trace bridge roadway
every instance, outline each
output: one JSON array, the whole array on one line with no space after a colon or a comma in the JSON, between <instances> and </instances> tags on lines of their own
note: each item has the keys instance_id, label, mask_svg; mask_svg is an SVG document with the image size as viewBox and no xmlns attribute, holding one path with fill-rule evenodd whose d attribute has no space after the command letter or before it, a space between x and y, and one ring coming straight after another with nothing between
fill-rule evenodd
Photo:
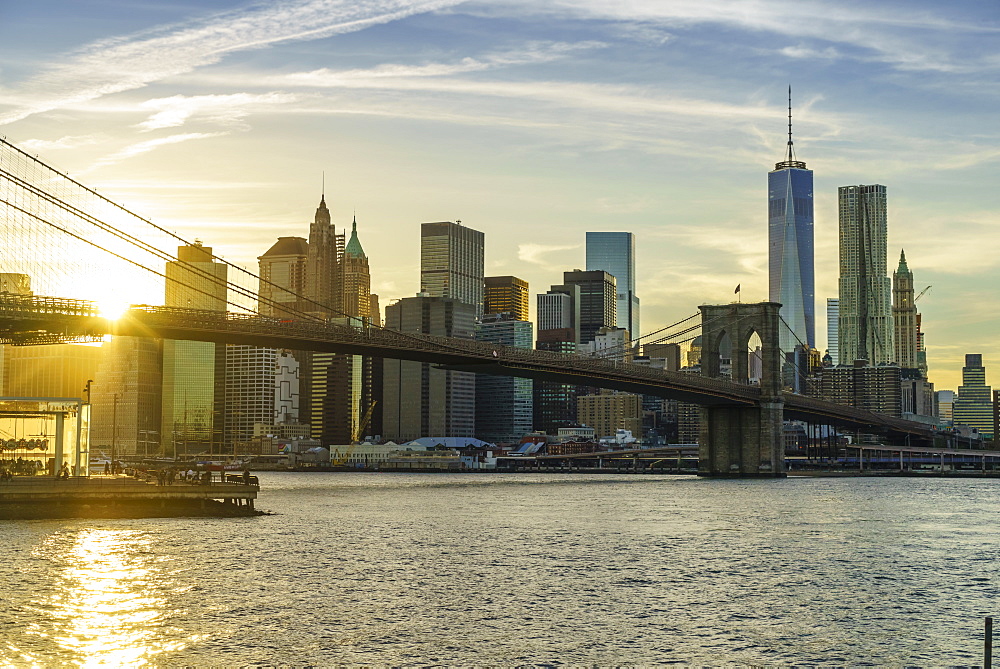
<instances>
[{"instance_id":1,"label":"bridge roadway","mask_svg":"<svg viewBox=\"0 0 1000 669\"><path fill-rule=\"evenodd\" d=\"M0 293L0 343L31 345L80 340L98 340L105 335L204 341L321 352L345 353L431 363L462 371L548 380L568 384L592 386L663 397L706 406L752 406L760 403L759 387L682 372L673 372L625 362L511 347L456 338L400 332L386 329L213 311L138 305L116 320L102 317L93 303L87 301ZM784 417L887 434L932 439L935 431L927 425L808 397L784 393Z\"/></svg>"}]
</instances>

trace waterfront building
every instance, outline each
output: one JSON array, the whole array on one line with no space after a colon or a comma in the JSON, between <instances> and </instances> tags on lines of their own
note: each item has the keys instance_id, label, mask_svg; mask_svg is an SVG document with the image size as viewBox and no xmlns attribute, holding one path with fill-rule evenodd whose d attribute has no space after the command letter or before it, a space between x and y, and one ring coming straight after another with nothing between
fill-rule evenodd
<instances>
[{"instance_id":1,"label":"waterfront building","mask_svg":"<svg viewBox=\"0 0 1000 669\"><path fill-rule=\"evenodd\" d=\"M578 389L575 385L543 380L535 380L533 386L533 425L535 430L549 434L556 434L560 428L576 426L577 420L577 401ZM536 350L547 351L571 355L577 352L577 341L576 332L572 327L539 329L536 342ZM549 296L538 295L540 305L541 298Z\"/></svg>"},{"instance_id":2,"label":"waterfront building","mask_svg":"<svg viewBox=\"0 0 1000 669\"><path fill-rule=\"evenodd\" d=\"M599 394L578 397L578 406L577 418L578 422L593 428L598 439L613 436L621 429L631 431L632 435L638 438L642 436L642 395L612 391L604 391Z\"/></svg>"},{"instance_id":3,"label":"waterfront building","mask_svg":"<svg viewBox=\"0 0 1000 669\"><path fill-rule=\"evenodd\" d=\"M853 365L842 365L835 367L824 367L819 370L821 377L820 392L822 399L900 418L903 409L902 396L902 376L900 367L893 365L870 366L863 360L856 360Z\"/></svg>"},{"instance_id":4,"label":"waterfront building","mask_svg":"<svg viewBox=\"0 0 1000 669\"><path fill-rule=\"evenodd\" d=\"M170 456L174 453L174 433L161 434L163 346L167 340L136 337L115 336L102 344L101 361L90 394L90 401L92 405L91 440L93 455L103 455ZM182 431L177 435L181 440L187 433ZM178 452L186 452L182 441ZM209 368L207 374L212 375L213 369Z\"/></svg>"},{"instance_id":5,"label":"waterfront building","mask_svg":"<svg viewBox=\"0 0 1000 669\"><path fill-rule=\"evenodd\" d=\"M891 287L887 272L887 208L886 187L882 185L841 186L838 191L839 201L840 275L839 282L839 364L850 365L854 360L863 359L876 366L894 362L895 352L895 340L891 306Z\"/></svg>"},{"instance_id":6,"label":"waterfront building","mask_svg":"<svg viewBox=\"0 0 1000 669\"><path fill-rule=\"evenodd\" d=\"M224 420L225 346L209 342L168 340L162 342L162 399L160 435L167 454L181 456L213 452L213 443L222 432ZM206 247L196 240L195 244L178 247L177 260L166 262L165 306L220 311L225 311L227 304L227 265L214 261L211 247Z\"/></svg>"},{"instance_id":7,"label":"waterfront building","mask_svg":"<svg viewBox=\"0 0 1000 669\"><path fill-rule=\"evenodd\" d=\"M0 346L2 359L0 367L0 396L15 397L81 398L86 396L84 390L89 380L95 379L102 355L102 346L70 344L53 344L41 346Z\"/></svg>"},{"instance_id":8,"label":"waterfront building","mask_svg":"<svg viewBox=\"0 0 1000 669\"><path fill-rule=\"evenodd\" d=\"M830 357L830 361L833 366L840 364L839 359L839 298L827 298L827 352Z\"/></svg>"},{"instance_id":9,"label":"waterfront building","mask_svg":"<svg viewBox=\"0 0 1000 669\"><path fill-rule=\"evenodd\" d=\"M640 302L636 294L635 237L632 232L586 232L586 267L587 271L604 270L616 278L616 327L627 330L632 338L637 338L640 332Z\"/></svg>"},{"instance_id":10,"label":"waterfront building","mask_svg":"<svg viewBox=\"0 0 1000 669\"><path fill-rule=\"evenodd\" d=\"M955 426L963 425L978 429L980 435L987 440L992 439L994 434L992 396L992 388L986 384L986 373L981 354L965 354L965 365L962 370L962 385L958 388L958 393L953 405L953 421Z\"/></svg>"},{"instance_id":11,"label":"waterfront building","mask_svg":"<svg viewBox=\"0 0 1000 669\"><path fill-rule=\"evenodd\" d=\"M259 267L259 313L269 316L293 318L301 312L309 312L317 310L304 297L306 293L308 246L307 239L300 237L281 237L262 255L258 257Z\"/></svg>"},{"instance_id":12,"label":"waterfront building","mask_svg":"<svg viewBox=\"0 0 1000 669\"><path fill-rule=\"evenodd\" d=\"M918 369L917 313L914 301L913 273L908 269L905 257L905 252L901 251L898 269L892 274L893 298L892 307L895 341L895 354L894 361L901 367L905 369Z\"/></svg>"},{"instance_id":13,"label":"waterfront building","mask_svg":"<svg viewBox=\"0 0 1000 669\"><path fill-rule=\"evenodd\" d=\"M472 437L475 429L475 373L445 370L429 363L383 359L383 390L382 431L384 438L396 441L410 440L429 435ZM386 327L403 332L419 333L461 338L473 338L477 316L476 306L457 299L419 294L415 297L404 298L386 308Z\"/></svg>"},{"instance_id":14,"label":"waterfront building","mask_svg":"<svg viewBox=\"0 0 1000 669\"><path fill-rule=\"evenodd\" d=\"M617 319L617 294L616 277L603 270L584 271L575 269L564 273L563 285L578 287L580 296L579 345L591 342L601 328L616 327Z\"/></svg>"},{"instance_id":15,"label":"waterfront building","mask_svg":"<svg viewBox=\"0 0 1000 669\"><path fill-rule=\"evenodd\" d=\"M532 431L533 415L533 383L531 379L483 374L476 377L475 437L491 443L516 443L526 434ZM513 320L494 313L492 317L488 314L483 322L476 324L476 341L527 349L532 349L533 324L525 320Z\"/></svg>"},{"instance_id":16,"label":"waterfront building","mask_svg":"<svg viewBox=\"0 0 1000 669\"><path fill-rule=\"evenodd\" d=\"M255 435L255 426L259 424L273 425L283 423L298 424L299 408L299 364L290 351L278 349L239 345L227 345L226 351L225 401L224 406L224 425L217 439L220 446L217 450L223 453L231 453L234 442L247 442Z\"/></svg>"},{"instance_id":17,"label":"waterfront building","mask_svg":"<svg viewBox=\"0 0 1000 669\"><path fill-rule=\"evenodd\" d=\"M420 270L421 292L433 297L456 299L476 307L475 317L481 320L483 313L484 279L484 234L471 228L461 225L461 221L422 223L421 228L421 261Z\"/></svg>"},{"instance_id":18,"label":"waterfront building","mask_svg":"<svg viewBox=\"0 0 1000 669\"><path fill-rule=\"evenodd\" d=\"M516 321L529 321L529 286L527 281L513 276L495 276L493 277L485 277L484 310L484 315L502 315L509 319Z\"/></svg>"},{"instance_id":19,"label":"waterfront building","mask_svg":"<svg viewBox=\"0 0 1000 669\"><path fill-rule=\"evenodd\" d=\"M785 159L775 164L775 169L768 174L768 225L769 301L781 303L781 315L785 323L779 334L779 345L782 351L791 352L797 344L815 348L814 239L813 175L804 162L796 159L792 139L791 110L791 91L789 87L788 136Z\"/></svg>"}]
</instances>

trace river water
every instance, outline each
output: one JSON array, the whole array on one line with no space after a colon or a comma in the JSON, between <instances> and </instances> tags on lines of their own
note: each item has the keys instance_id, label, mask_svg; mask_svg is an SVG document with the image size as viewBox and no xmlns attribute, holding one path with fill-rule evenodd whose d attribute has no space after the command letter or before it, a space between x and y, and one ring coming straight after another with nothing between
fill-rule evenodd
<instances>
[{"instance_id":1,"label":"river water","mask_svg":"<svg viewBox=\"0 0 1000 669\"><path fill-rule=\"evenodd\" d=\"M982 661L982 617L998 613L1000 480L834 478L739 481L636 475L478 474L321 474L263 473L259 507L276 515L244 519L0 521L3 585L0 597L0 657L5 665L333 665L697 664L956 665Z\"/></svg>"}]
</instances>

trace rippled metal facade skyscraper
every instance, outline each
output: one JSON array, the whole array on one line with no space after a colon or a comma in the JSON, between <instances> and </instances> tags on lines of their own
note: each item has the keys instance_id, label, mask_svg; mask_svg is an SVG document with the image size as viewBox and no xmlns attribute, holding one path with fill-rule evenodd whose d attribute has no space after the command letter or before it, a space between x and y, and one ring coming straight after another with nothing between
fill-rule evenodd
<instances>
[{"instance_id":1,"label":"rippled metal facade skyscraper","mask_svg":"<svg viewBox=\"0 0 1000 669\"><path fill-rule=\"evenodd\" d=\"M785 160L777 163L768 176L769 300L783 304L780 313L788 327L781 327L779 345L783 352L792 352L797 344L806 344L815 348L815 307L813 183L813 172L806 167L806 163L795 159L791 130L791 99L789 90L789 129Z\"/></svg>"}]
</instances>

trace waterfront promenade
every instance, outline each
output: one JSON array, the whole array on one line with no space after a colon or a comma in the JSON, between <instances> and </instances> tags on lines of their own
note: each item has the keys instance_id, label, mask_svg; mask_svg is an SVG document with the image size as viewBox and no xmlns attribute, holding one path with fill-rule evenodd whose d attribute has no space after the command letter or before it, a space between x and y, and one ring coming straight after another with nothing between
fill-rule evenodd
<instances>
[{"instance_id":1,"label":"waterfront promenade","mask_svg":"<svg viewBox=\"0 0 1000 669\"><path fill-rule=\"evenodd\" d=\"M155 479L143 480L126 476L98 476L61 479L50 477L16 477L0 484L0 519L81 517L85 518L195 516L238 516L255 515L254 504L259 488L256 477L250 477L248 483L243 482L242 477L230 475L226 481L214 480L206 484L181 482L170 485L157 485Z\"/></svg>"}]
</instances>

